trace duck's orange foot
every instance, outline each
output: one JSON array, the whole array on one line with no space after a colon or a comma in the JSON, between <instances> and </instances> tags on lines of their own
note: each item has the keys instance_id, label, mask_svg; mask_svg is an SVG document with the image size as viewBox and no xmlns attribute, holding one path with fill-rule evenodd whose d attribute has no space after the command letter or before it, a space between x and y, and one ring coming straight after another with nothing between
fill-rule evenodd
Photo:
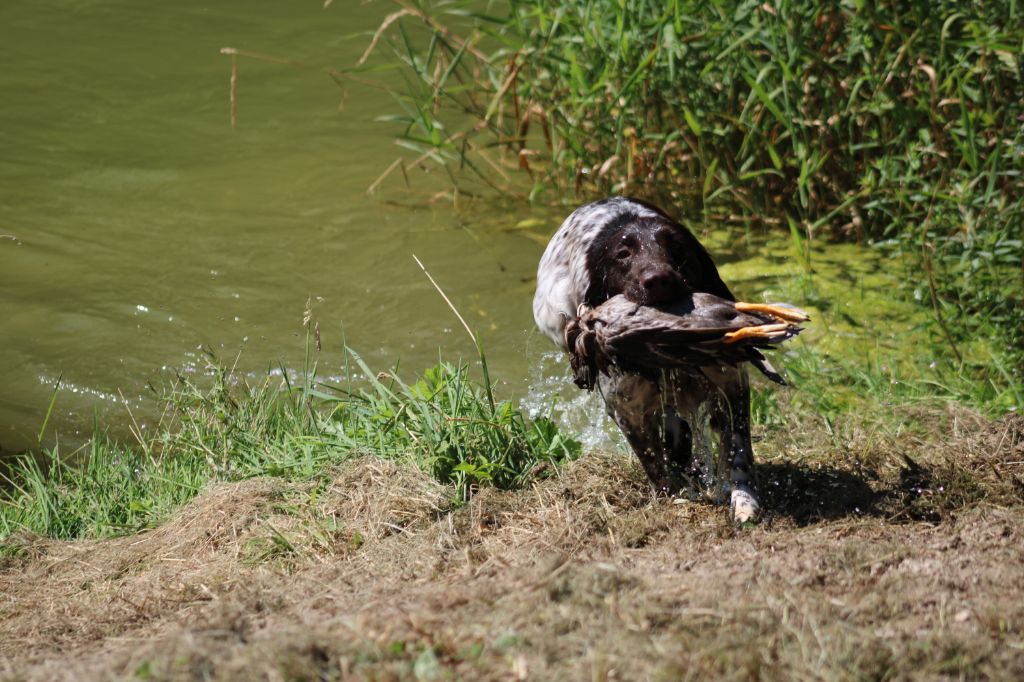
<instances>
[{"instance_id":1,"label":"duck's orange foot","mask_svg":"<svg viewBox=\"0 0 1024 682\"><path fill-rule=\"evenodd\" d=\"M760 303L735 302L735 306L736 310L741 312L760 313L765 314L780 320L797 323L810 320L810 316L805 312L793 306L782 303Z\"/></svg>"},{"instance_id":2,"label":"duck's orange foot","mask_svg":"<svg viewBox=\"0 0 1024 682\"><path fill-rule=\"evenodd\" d=\"M788 323L759 325L742 328L724 335L723 339L723 343L730 344L749 339L766 341L770 342L777 339L780 334L784 335L793 328L793 325Z\"/></svg>"}]
</instances>

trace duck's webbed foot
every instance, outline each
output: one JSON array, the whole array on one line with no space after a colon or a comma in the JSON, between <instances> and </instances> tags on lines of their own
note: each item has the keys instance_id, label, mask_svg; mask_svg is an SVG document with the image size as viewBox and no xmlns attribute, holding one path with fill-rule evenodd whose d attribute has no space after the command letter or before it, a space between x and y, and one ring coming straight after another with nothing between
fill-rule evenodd
<instances>
[{"instance_id":1,"label":"duck's webbed foot","mask_svg":"<svg viewBox=\"0 0 1024 682\"><path fill-rule=\"evenodd\" d=\"M810 317L806 312L788 304L780 303L757 303L735 302L735 309L740 312L753 313L761 313L780 320L793 323L797 323L809 321Z\"/></svg>"}]
</instances>

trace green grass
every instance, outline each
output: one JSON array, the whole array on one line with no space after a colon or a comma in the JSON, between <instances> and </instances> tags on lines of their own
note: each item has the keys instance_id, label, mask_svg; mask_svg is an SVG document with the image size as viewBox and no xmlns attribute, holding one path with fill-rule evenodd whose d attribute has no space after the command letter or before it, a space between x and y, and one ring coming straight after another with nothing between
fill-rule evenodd
<instances>
[{"instance_id":1,"label":"green grass","mask_svg":"<svg viewBox=\"0 0 1024 682\"><path fill-rule=\"evenodd\" d=\"M413 383L404 383L395 372L376 374L349 350L364 379L339 388L316 381L315 368L307 370L299 384L272 375L255 384L212 361L213 381L206 388L180 376L163 399L167 410L150 436L137 429L135 443L115 443L98 432L88 444L70 454L58 447L14 460L0 499L0 542L21 530L61 539L124 535L156 524L211 483L268 475L303 481L329 475L331 465L365 454L412 461L444 483L452 485L453 505L467 500L477 486L515 487L552 472L554 467L579 453L580 445L562 434L546 416L529 420L508 401L493 402L488 388L471 379L467 365L438 364Z\"/></svg>"},{"instance_id":2,"label":"green grass","mask_svg":"<svg viewBox=\"0 0 1024 682\"><path fill-rule=\"evenodd\" d=\"M374 375L358 356L354 356L359 367L370 380L371 388L346 397L324 429L348 450L367 449L383 457L410 456L442 483L454 483L458 499L465 501L477 485L493 485L500 488L514 488L523 485L540 471L578 453L580 445L560 433L553 421L542 416L529 421L511 402L505 401L492 406L486 393L468 379L467 368L442 363L427 371L414 383L408 384L392 373Z\"/></svg>"},{"instance_id":3,"label":"green grass","mask_svg":"<svg viewBox=\"0 0 1024 682\"><path fill-rule=\"evenodd\" d=\"M799 246L842 240L874 243L910 266L900 290L930 312L944 337L944 352L984 382L990 369L1019 395L1024 378L1024 97L1024 12L1014 0L980 3L940 2L822 3L794 0L707 3L690 0L568 0L501 0L484 5L464 0L410 1L373 39L378 54L391 47L390 65L400 67L406 86L394 94L402 112L388 119L399 126L398 143L416 154L408 169L431 164L442 167L457 196L498 192L549 202L575 202L615 192L653 198L677 214L716 230L723 225L784 230ZM992 340L981 358L964 350L978 339ZM360 66L368 75L380 65Z\"/></svg>"},{"instance_id":4,"label":"green grass","mask_svg":"<svg viewBox=\"0 0 1024 682\"><path fill-rule=\"evenodd\" d=\"M766 382L755 382L752 395L752 419L755 424L772 428L782 428L804 420L823 421L830 433L837 422L858 422L865 424L874 421L891 425L903 418L892 413L892 409L913 406L934 408L944 405L987 406L994 417L1006 411L992 406L1024 405L1024 396L997 382L978 382L972 374L957 366L933 367L926 357L894 359L891 365L875 357L835 356L828 352L808 346L801 346L788 352L777 364L785 367L790 388L784 401L777 387Z\"/></svg>"}]
</instances>

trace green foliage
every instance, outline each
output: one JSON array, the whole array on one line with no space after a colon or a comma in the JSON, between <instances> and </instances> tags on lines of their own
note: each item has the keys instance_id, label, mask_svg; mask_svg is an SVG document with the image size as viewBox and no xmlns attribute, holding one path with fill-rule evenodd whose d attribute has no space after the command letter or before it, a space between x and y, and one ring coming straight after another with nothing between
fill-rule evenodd
<instances>
[{"instance_id":1,"label":"green foliage","mask_svg":"<svg viewBox=\"0 0 1024 682\"><path fill-rule=\"evenodd\" d=\"M530 421L508 401L491 406L486 389L469 378L467 367L442 363L408 386L395 377L379 378L354 354L368 381L364 388L333 389L316 381L314 370L308 371L299 385L272 376L253 386L215 362L212 385L203 387L181 376L165 397L166 414L151 436L140 436L134 446L115 443L99 434L70 457L58 448L15 460L0 498L0 554L18 551L2 540L21 530L58 538L100 537L128 533L155 525L211 482L270 475L301 481L327 475L331 465L368 452L383 457L410 459L445 483L452 483L455 503L469 498L474 486L491 485L504 488L520 486L579 453L580 444L560 434L551 420L543 416ZM279 553L284 545L279 541L261 550Z\"/></svg>"},{"instance_id":2,"label":"green foliage","mask_svg":"<svg viewBox=\"0 0 1024 682\"><path fill-rule=\"evenodd\" d=\"M392 119L405 126L399 142L418 153L418 162L440 164L462 193L472 192L474 182L514 193L523 187L507 169L527 171L530 198L581 198L618 192L653 198L687 215L713 222L777 225L808 241L823 236L885 242L919 264L906 289L931 310L951 354L962 359L961 344L994 335L995 361L1017 386L1024 380L1024 125L1024 16L1016 2L814 2L787 0L710 3L687 0L563 1L513 0L491 3L489 15L475 10L480 3L445 0L405 5L403 17L382 27L404 69L406 88L397 95L405 113Z\"/></svg>"},{"instance_id":3,"label":"green foliage","mask_svg":"<svg viewBox=\"0 0 1024 682\"><path fill-rule=\"evenodd\" d=\"M1000 210L1012 187L1020 188L1022 62L1024 22L1013 3L814 3L793 1L720 3L638 0L623 2L505 0L498 15L473 12L474 3L448 0L406 9L410 20L428 28L428 40L418 40L401 20L394 23L396 56L406 67L406 90L399 95L406 114L392 118L407 125L402 141L431 159L479 171L487 149L496 145L517 154L516 162L560 195L574 188L592 193L629 193L656 196L721 217L743 207L759 216L794 217L809 224L878 235L914 214L923 220L935 188L979 200L975 212Z\"/></svg>"},{"instance_id":4,"label":"green foliage","mask_svg":"<svg viewBox=\"0 0 1024 682\"><path fill-rule=\"evenodd\" d=\"M468 367L442 363L428 371L416 382L407 384L394 374L374 375L359 357L354 356L358 365L369 379L370 387L347 395L338 405L326 430L350 449L369 448L384 457L411 456L441 482L455 484L456 500L466 500L477 485L493 485L500 488L519 487L540 472L551 471L553 466L579 454L579 444L561 434L550 419L542 416L530 421L508 401L498 403L492 408L484 389L467 378Z\"/></svg>"},{"instance_id":5,"label":"green foliage","mask_svg":"<svg viewBox=\"0 0 1024 682\"><path fill-rule=\"evenodd\" d=\"M25 455L15 461L10 474L9 488L0 493L0 538L5 538L15 531L26 530L56 538L97 537L126 533L150 526L169 509L193 497L208 478L194 461L183 458L155 458L144 452L117 444L98 434L70 459L56 447L37 456Z\"/></svg>"}]
</instances>

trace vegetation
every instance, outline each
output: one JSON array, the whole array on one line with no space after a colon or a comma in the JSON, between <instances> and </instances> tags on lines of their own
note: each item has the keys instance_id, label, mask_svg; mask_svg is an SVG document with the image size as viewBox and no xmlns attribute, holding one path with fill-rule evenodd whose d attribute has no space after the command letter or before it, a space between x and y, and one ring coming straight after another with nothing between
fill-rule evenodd
<instances>
[{"instance_id":1,"label":"vegetation","mask_svg":"<svg viewBox=\"0 0 1024 682\"><path fill-rule=\"evenodd\" d=\"M530 421L508 401L494 402L488 389L469 378L467 366L441 363L410 385L393 373L374 374L355 354L348 350L367 382L332 388L316 380L315 368L307 371L298 385L271 375L255 386L213 361L213 383L207 389L180 375L164 399L166 413L152 435L136 429L136 444L119 444L98 433L82 449L69 455L56 447L37 456L25 455L14 462L6 490L0 493L0 542L16 531L28 531L56 538L99 537L129 533L156 525L177 507L214 482L271 476L300 481L325 479L334 465L363 454L413 462L451 488L453 504L462 504L481 484L509 489L551 471L553 466L579 454L579 444L559 433L554 423L542 415Z\"/></svg>"},{"instance_id":2,"label":"vegetation","mask_svg":"<svg viewBox=\"0 0 1024 682\"><path fill-rule=\"evenodd\" d=\"M798 243L835 238L868 241L913 263L901 294L932 309L932 328L948 354L983 383L994 381L1019 393L1024 376L1024 104L1024 19L1016 2L815 3L786 0L726 3L638 0L615 2L512 0L490 3L488 13L478 11L479 2L443 1L406 3L381 26L370 47L389 39L407 84L397 95L405 113L391 118L404 127L399 142L417 153L416 164L440 164L460 194L485 186L510 194L525 186L511 168L527 173L526 191L532 199L573 201L613 192L651 197L702 223L780 226ZM978 354L962 348L981 337L992 344Z\"/></svg>"}]
</instances>

